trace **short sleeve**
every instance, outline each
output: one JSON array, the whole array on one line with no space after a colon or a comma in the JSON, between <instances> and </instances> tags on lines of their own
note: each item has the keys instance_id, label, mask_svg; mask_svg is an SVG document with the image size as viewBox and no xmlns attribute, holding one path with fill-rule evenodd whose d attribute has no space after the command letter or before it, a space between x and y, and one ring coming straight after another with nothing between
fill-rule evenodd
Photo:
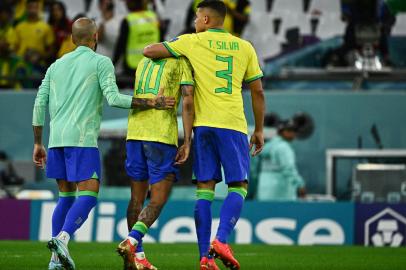
<instances>
[{"instance_id":1,"label":"short sleeve","mask_svg":"<svg viewBox=\"0 0 406 270\"><path fill-rule=\"evenodd\" d=\"M258 58L254 49L250 43L249 45L249 60L248 65L244 78L244 82L249 83L262 77L263 77L263 74L261 69L260 68Z\"/></svg>"},{"instance_id":2,"label":"short sleeve","mask_svg":"<svg viewBox=\"0 0 406 270\"><path fill-rule=\"evenodd\" d=\"M188 56L192 47L191 45L193 41L193 34L185 34L168 41L163 42L163 44L172 55L176 57L184 56Z\"/></svg>"},{"instance_id":3,"label":"short sleeve","mask_svg":"<svg viewBox=\"0 0 406 270\"><path fill-rule=\"evenodd\" d=\"M192 65L191 67L190 61L183 57L180 60L180 62L182 70L182 76L180 84L183 85L194 85L193 72Z\"/></svg>"}]
</instances>

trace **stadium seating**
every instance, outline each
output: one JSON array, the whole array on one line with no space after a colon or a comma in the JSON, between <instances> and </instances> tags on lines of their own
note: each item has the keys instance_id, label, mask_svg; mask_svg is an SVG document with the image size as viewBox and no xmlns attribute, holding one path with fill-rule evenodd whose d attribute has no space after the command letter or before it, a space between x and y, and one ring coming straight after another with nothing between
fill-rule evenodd
<instances>
[{"instance_id":1,"label":"stadium seating","mask_svg":"<svg viewBox=\"0 0 406 270\"><path fill-rule=\"evenodd\" d=\"M303 12L303 0L274 0L272 11L267 13L266 6L266 0L256 0L251 2L252 8L252 14L250 22L246 28L243 37L251 41L256 48L261 59L276 55L280 52L281 45L285 40L285 30L295 27L299 28L301 34L307 35L311 33L310 20L312 16L310 12L317 10L321 12L319 19L319 23L316 34L321 40L344 34L345 23L341 21L340 0L312 0L307 13ZM192 0L166 0L164 5L165 9L163 19L170 19L170 26L166 38L170 39L178 35L184 28L184 23L186 16L187 9ZM68 15L72 18L80 12L84 12L84 0L63 0L67 6ZM397 16L397 22L393 30L394 35L406 35L406 15L401 14ZM93 18L97 18L99 14L97 3L99 1L93 0L88 15ZM273 20L276 18L281 18L280 32L275 35L273 31ZM124 1L116 1L116 12L121 14L126 12Z\"/></svg>"}]
</instances>

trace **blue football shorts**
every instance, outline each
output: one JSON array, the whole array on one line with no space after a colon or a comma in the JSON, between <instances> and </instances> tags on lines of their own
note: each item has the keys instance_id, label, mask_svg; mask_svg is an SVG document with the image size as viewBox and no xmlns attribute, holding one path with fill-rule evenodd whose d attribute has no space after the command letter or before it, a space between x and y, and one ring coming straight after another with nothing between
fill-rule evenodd
<instances>
[{"instance_id":1,"label":"blue football shorts","mask_svg":"<svg viewBox=\"0 0 406 270\"><path fill-rule=\"evenodd\" d=\"M125 165L127 175L131 177L135 181L143 181L148 180L151 185L159 182L166 178L168 174L175 174L175 182L179 177L179 168L174 165L177 152L177 146L156 142L137 140L128 140L126 144L127 155Z\"/></svg>"},{"instance_id":2,"label":"blue football shorts","mask_svg":"<svg viewBox=\"0 0 406 270\"><path fill-rule=\"evenodd\" d=\"M238 131L228 129L200 126L194 128L193 153L193 169L196 180L200 182L215 180L218 182L222 181L222 174L221 167L223 167L225 180L226 184L234 182L248 181L248 175L250 166L249 147L247 135Z\"/></svg>"},{"instance_id":3,"label":"blue football shorts","mask_svg":"<svg viewBox=\"0 0 406 270\"><path fill-rule=\"evenodd\" d=\"M56 147L48 149L48 154L46 168L46 174L48 178L66 180L70 182L78 182L90 179L101 179L101 165L99 151L97 147Z\"/></svg>"}]
</instances>

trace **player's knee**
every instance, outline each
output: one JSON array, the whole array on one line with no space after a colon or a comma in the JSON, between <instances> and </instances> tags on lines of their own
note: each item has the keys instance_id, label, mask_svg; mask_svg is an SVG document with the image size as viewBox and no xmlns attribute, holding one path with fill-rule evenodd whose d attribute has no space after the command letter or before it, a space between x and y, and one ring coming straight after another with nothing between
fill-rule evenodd
<instances>
[{"instance_id":1,"label":"player's knee","mask_svg":"<svg viewBox=\"0 0 406 270\"><path fill-rule=\"evenodd\" d=\"M197 184L197 188L200 189L205 189L214 190L215 188L216 182L215 180L211 180L209 181L202 182L198 181Z\"/></svg>"},{"instance_id":2,"label":"player's knee","mask_svg":"<svg viewBox=\"0 0 406 270\"><path fill-rule=\"evenodd\" d=\"M232 187L241 187L248 191L248 185L247 181L243 181L239 182L234 182L227 185L231 188Z\"/></svg>"}]
</instances>

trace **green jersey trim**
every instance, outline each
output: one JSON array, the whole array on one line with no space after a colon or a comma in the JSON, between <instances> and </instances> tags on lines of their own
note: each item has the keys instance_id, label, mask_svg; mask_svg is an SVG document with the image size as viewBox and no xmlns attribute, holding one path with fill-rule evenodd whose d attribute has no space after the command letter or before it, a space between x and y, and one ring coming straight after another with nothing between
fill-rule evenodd
<instances>
[{"instance_id":1,"label":"green jersey trim","mask_svg":"<svg viewBox=\"0 0 406 270\"><path fill-rule=\"evenodd\" d=\"M215 32L228 33L226 30L222 29L215 28L211 28L206 31L211 32Z\"/></svg>"},{"instance_id":2,"label":"green jersey trim","mask_svg":"<svg viewBox=\"0 0 406 270\"><path fill-rule=\"evenodd\" d=\"M166 48L173 56L177 58L181 56L175 52L172 48L171 49L169 44L166 43L168 42L164 42L162 43Z\"/></svg>"},{"instance_id":3,"label":"green jersey trim","mask_svg":"<svg viewBox=\"0 0 406 270\"><path fill-rule=\"evenodd\" d=\"M261 74L256 76L255 76L246 80L245 79L245 83L249 83L254 81L263 77L263 74Z\"/></svg>"},{"instance_id":4,"label":"green jersey trim","mask_svg":"<svg viewBox=\"0 0 406 270\"><path fill-rule=\"evenodd\" d=\"M190 85L194 86L196 84L192 81L183 81L179 84L182 85Z\"/></svg>"}]
</instances>

